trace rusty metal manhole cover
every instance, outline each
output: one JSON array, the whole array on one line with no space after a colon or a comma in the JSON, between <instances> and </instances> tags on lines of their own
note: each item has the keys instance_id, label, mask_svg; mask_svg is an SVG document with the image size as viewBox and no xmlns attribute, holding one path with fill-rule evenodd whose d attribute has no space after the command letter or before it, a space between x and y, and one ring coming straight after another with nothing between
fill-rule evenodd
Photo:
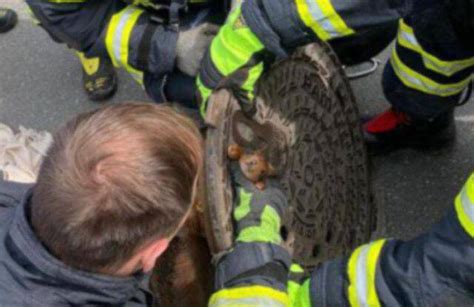
<instances>
[{"instance_id":1,"label":"rusty metal manhole cover","mask_svg":"<svg viewBox=\"0 0 474 307\"><path fill-rule=\"evenodd\" d=\"M279 171L283 185L292 209L282 230L283 235L291 239L294 261L311 268L321 261L349 252L357 245L368 241L376 223L376 208L371 196L367 156L361 132L358 112L354 96L334 54L326 44L314 43L299 49L289 58L274 64L259 82L258 89L257 115L253 118L256 124L274 132L259 142L266 145L269 160ZM232 209L232 192L227 171L227 146L236 141L239 135L245 135L245 122L240 114L238 105L228 92L220 91L211 97L210 110L214 127L207 130L206 143L207 218L207 235L213 254L227 249L232 246L233 227L230 213Z\"/></svg>"}]
</instances>

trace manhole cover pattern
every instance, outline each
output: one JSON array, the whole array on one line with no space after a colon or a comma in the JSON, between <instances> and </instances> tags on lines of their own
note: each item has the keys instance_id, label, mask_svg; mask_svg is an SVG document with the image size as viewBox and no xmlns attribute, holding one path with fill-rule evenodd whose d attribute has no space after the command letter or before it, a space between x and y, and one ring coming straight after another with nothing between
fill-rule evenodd
<instances>
[{"instance_id":1,"label":"manhole cover pattern","mask_svg":"<svg viewBox=\"0 0 474 307\"><path fill-rule=\"evenodd\" d=\"M311 44L295 52L290 58L275 64L261 80L258 87L257 121L261 123L270 123L283 134L284 144L273 144L281 149L278 154L270 157L270 161L282 171L282 184L288 196L289 203L292 208L290 215L285 220L285 233L294 239L292 246L294 260L307 267L312 267L324 260L347 253L357 245L367 241L374 228L376 212L371 196L367 158L360 128L358 112L352 92L340 69L336 58L328 47L316 44ZM230 244L232 236L232 224L229 218L232 197L226 170L215 177L219 165L226 165L227 161L223 153L231 134L230 116L235 110L235 106L230 105L227 111L227 120L216 130L208 134L208 153L213 152L212 170L208 168L208 179L212 175L213 187L224 186L224 191L217 196L210 192L209 203L220 201L218 212L209 213L214 216L213 230L215 238L223 248ZM218 203L211 205L211 212Z\"/></svg>"}]
</instances>

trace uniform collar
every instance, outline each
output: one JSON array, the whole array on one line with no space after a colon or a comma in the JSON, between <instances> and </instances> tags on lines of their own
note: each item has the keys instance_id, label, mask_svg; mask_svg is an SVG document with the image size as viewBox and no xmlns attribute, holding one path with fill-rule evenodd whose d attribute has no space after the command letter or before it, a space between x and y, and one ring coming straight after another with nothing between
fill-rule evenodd
<instances>
[{"instance_id":1,"label":"uniform collar","mask_svg":"<svg viewBox=\"0 0 474 307\"><path fill-rule=\"evenodd\" d=\"M21 277L25 277L25 282L33 283L32 287L60 288L68 290L63 296L67 301L71 298L71 303L80 305L92 302L96 304L122 304L126 302L138 292L144 275L121 278L89 273L68 267L50 254L36 236L27 218L32 189L30 189L24 196L21 202L15 210L14 217L8 233L6 245L8 250L16 264L14 268Z\"/></svg>"}]
</instances>

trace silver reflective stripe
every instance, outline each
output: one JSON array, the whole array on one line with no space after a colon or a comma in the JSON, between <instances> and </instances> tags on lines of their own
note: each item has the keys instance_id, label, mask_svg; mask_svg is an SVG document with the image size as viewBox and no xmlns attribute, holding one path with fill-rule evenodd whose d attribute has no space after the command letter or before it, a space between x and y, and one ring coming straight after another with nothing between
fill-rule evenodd
<instances>
[{"instance_id":1,"label":"silver reflective stripe","mask_svg":"<svg viewBox=\"0 0 474 307\"><path fill-rule=\"evenodd\" d=\"M121 12L114 16L114 18L119 19L111 22L111 27L108 31L107 36L107 47L115 66L123 66L132 76L138 83L143 84L143 72L140 71L132 67L128 62L128 41L133 30L132 23L135 23L142 11L142 10L132 6L128 6Z\"/></svg>"},{"instance_id":2,"label":"silver reflective stripe","mask_svg":"<svg viewBox=\"0 0 474 307\"><path fill-rule=\"evenodd\" d=\"M258 306L279 307L286 307L283 303L277 300L274 300L270 298L265 298L246 298L232 299L220 298L213 302L209 307L233 306Z\"/></svg>"},{"instance_id":3,"label":"silver reflective stripe","mask_svg":"<svg viewBox=\"0 0 474 307\"><path fill-rule=\"evenodd\" d=\"M446 63L443 65L441 65L436 62L431 60L430 58L426 56L427 53L423 49L414 35L410 33L401 30L400 35L403 39L410 43L413 47L422 56L425 67L430 68L429 66L436 69L435 71L447 76L451 76L460 71L469 67L469 66L465 64L444 62Z\"/></svg>"},{"instance_id":4,"label":"silver reflective stripe","mask_svg":"<svg viewBox=\"0 0 474 307\"><path fill-rule=\"evenodd\" d=\"M393 48L392 56L390 62L394 70L399 77L402 81L404 80L405 85L409 86L421 91L425 92L429 94L436 95L444 97L454 95L460 93L469 83L471 79L471 76L467 79L457 84L453 84L441 86L432 85L424 81L421 76L418 78L409 75L399 63L400 63L406 66L406 64L401 63L401 61L396 53L396 48ZM436 83L433 80L432 83Z\"/></svg>"},{"instance_id":5,"label":"silver reflective stripe","mask_svg":"<svg viewBox=\"0 0 474 307\"><path fill-rule=\"evenodd\" d=\"M129 6L120 18L120 19L115 30L113 42L113 49L114 55L118 63L119 61L120 63L121 55L121 43L123 38L122 36L125 26L129 20L131 14L133 14L137 9L133 7Z\"/></svg>"},{"instance_id":6,"label":"silver reflective stripe","mask_svg":"<svg viewBox=\"0 0 474 307\"><path fill-rule=\"evenodd\" d=\"M309 11L314 20L329 34L330 38L332 38L340 36L337 30L333 25L328 17L323 13L316 0L305 0L306 3L309 9Z\"/></svg>"},{"instance_id":7,"label":"silver reflective stripe","mask_svg":"<svg viewBox=\"0 0 474 307\"><path fill-rule=\"evenodd\" d=\"M376 285L377 265L384 245L386 241L384 240L380 240L364 245L355 250L351 256L348 263L348 275L349 279L348 298L351 306L364 307L368 306L373 307L380 307L381 305L378 295Z\"/></svg>"},{"instance_id":8,"label":"silver reflective stripe","mask_svg":"<svg viewBox=\"0 0 474 307\"><path fill-rule=\"evenodd\" d=\"M401 36L411 44L415 46L420 46L415 36L410 33L406 32L402 30L401 29L400 34Z\"/></svg>"},{"instance_id":9,"label":"silver reflective stripe","mask_svg":"<svg viewBox=\"0 0 474 307\"><path fill-rule=\"evenodd\" d=\"M465 213L469 218L472 224L473 223L474 225L474 205L470 200L467 194L466 188L464 187L461 194L461 200L463 208Z\"/></svg>"},{"instance_id":10,"label":"silver reflective stripe","mask_svg":"<svg viewBox=\"0 0 474 307\"><path fill-rule=\"evenodd\" d=\"M370 249L371 245L370 244L362 247L361 251L357 260L356 271L356 286L357 296L360 306L368 306L367 299L368 288L367 271L367 263L368 253Z\"/></svg>"},{"instance_id":11,"label":"silver reflective stripe","mask_svg":"<svg viewBox=\"0 0 474 307\"><path fill-rule=\"evenodd\" d=\"M396 72L402 76L402 79L404 79L410 83L417 85L419 87L428 89L428 90L434 94L437 92L437 89L431 87L420 80L416 78L414 78L405 73L396 63L395 61L392 61L392 65Z\"/></svg>"}]
</instances>

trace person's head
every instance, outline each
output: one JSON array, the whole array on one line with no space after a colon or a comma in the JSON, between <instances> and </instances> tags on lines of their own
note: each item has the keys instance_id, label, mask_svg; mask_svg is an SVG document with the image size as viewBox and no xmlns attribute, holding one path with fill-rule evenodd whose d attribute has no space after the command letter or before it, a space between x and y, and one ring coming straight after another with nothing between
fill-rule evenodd
<instances>
[{"instance_id":1,"label":"person's head","mask_svg":"<svg viewBox=\"0 0 474 307\"><path fill-rule=\"evenodd\" d=\"M49 251L64 263L77 269L114 275L127 275L140 270L149 271L184 221L191 207L202 165L202 141L198 130L192 121L169 107L142 103L130 103L109 106L79 116L71 121L54 136L54 141L43 162L31 200L31 223L36 234Z\"/></svg>"}]
</instances>

